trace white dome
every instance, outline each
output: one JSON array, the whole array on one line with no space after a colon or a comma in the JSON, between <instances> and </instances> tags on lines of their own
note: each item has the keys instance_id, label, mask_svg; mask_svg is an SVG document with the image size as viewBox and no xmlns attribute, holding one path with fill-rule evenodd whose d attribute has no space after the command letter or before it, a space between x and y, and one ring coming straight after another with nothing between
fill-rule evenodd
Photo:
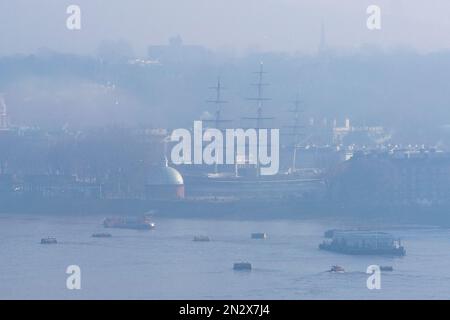
<instances>
[{"instance_id":1,"label":"white dome","mask_svg":"<svg viewBox=\"0 0 450 320\"><path fill-rule=\"evenodd\" d=\"M175 169L167 166L163 167L152 168L151 172L149 173L147 181L147 185L183 185L184 183L182 175Z\"/></svg>"}]
</instances>

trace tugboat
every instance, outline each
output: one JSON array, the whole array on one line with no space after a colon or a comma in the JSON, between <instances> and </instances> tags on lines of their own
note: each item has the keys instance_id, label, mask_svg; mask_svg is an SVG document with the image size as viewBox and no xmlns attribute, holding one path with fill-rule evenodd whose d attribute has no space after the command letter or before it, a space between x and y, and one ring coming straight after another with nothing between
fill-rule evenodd
<instances>
[{"instance_id":1,"label":"tugboat","mask_svg":"<svg viewBox=\"0 0 450 320\"><path fill-rule=\"evenodd\" d=\"M342 267L338 265L334 265L332 266L331 267L329 271L328 269L328 272L339 273L344 273L345 271L346 270Z\"/></svg>"},{"instance_id":2,"label":"tugboat","mask_svg":"<svg viewBox=\"0 0 450 320\"><path fill-rule=\"evenodd\" d=\"M234 263L233 268L236 271L250 271L252 270L252 266L251 263L247 262L237 262L239 263Z\"/></svg>"},{"instance_id":3,"label":"tugboat","mask_svg":"<svg viewBox=\"0 0 450 320\"><path fill-rule=\"evenodd\" d=\"M148 216L143 216L138 218L108 218L104 220L103 224L105 228L121 228L125 229L146 230L150 230L155 228L155 223L152 222Z\"/></svg>"},{"instance_id":4,"label":"tugboat","mask_svg":"<svg viewBox=\"0 0 450 320\"><path fill-rule=\"evenodd\" d=\"M91 235L93 236L91 237L98 238L109 238L113 236L109 233L95 233Z\"/></svg>"},{"instance_id":5,"label":"tugboat","mask_svg":"<svg viewBox=\"0 0 450 320\"><path fill-rule=\"evenodd\" d=\"M347 231L335 231L331 240L325 241L319 245L319 249L352 255L378 255L399 256L403 256L406 254L406 250L401 244L400 240L396 240L393 236L387 233L379 232Z\"/></svg>"},{"instance_id":6,"label":"tugboat","mask_svg":"<svg viewBox=\"0 0 450 320\"><path fill-rule=\"evenodd\" d=\"M52 237L48 237L46 238L42 238L41 240L41 244L57 244L57 242L56 238Z\"/></svg>"},{"instance_id":7,"label":"tugboat","mask_svg":"<svg viewBox=\"0 0 450 320\"><path fill-rule=\"evenodd\" d=\"M210 240L211 239L207 236L195 236L193 240L195 242L209 242Z\"/></svg>"}]
</instances>

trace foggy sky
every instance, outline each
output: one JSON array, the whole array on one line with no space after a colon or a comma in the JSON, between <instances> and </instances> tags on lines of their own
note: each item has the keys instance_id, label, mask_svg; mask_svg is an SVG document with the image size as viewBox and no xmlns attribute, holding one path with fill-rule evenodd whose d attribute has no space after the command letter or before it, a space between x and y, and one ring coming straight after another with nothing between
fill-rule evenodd
<instances>
[{"instance_id":1,"label":"foggy sky","mask_svg":"<svg viewBox=\"0 0 450 320\"><path fill-rule=\"evenodd\" d=\"M350 49L366 44L370 44L389 48L396 47L408 47L424 52L448 49L450 45L448 38L450 31L450 2L446 0L299 0L125 0L1 0L0 5L0 54L29 53L45 48L79 54L93 54L101 42L107 40L125 40L131 44L137 55L145 55L146 47L151 44L166 44L169 37L179 34L187 44L199 44L214 49L226 49L231 52L244 52L250 49L296 52L315 52L320 38L320 24L324 23L328 45L337 48ZM82 31L70 31L66 29L66 7L71 4L79 4L82 10ZM371 4L378 4L382 10L382 31L369 31L366 27L366 7Z\"/></svg>"}]
</instances>

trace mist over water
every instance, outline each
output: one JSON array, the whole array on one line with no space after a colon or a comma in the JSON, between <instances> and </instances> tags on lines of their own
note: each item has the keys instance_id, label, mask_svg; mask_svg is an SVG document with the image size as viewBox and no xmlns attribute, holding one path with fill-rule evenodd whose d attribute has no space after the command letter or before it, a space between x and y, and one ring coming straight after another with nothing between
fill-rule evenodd
<instances>
[{"instance_id":1,"label":"mist over water","mask_svg":"<svg viewBox=\"0 0 450 320\"><path fill-rule=\"evenodd\" d=\"M69 56L56 53L0 58L0 90L8 107L8 113L12 124L53 129L65 127L76 129L97 126L118 125L128 127L144 126L155 128L191 128L194 120L210 119L214 114L216 107L206 100L214 100L215 92L207 88L215 86L219 75L224 88L221 96L227 103L223 105L222 118L233 121L225 124L229 127L247 127L252 123L241 118L254 116L256 108L255 102L248 99L255 96L256 72L260 61L264 62L265 75L264 81L270 85L264 87L263 95L271 100L264 102L264 117L275 117L265 125L282 129L292 124L291 114L292 102L299 95L302 102L302 123L308 123L312 118L316 125L325 122L342 126L348 117L356 127L371 126L383 126L391 138L390 143L435 145L447 148L449 139L448 121L450 114L447 106L450 99L446 70L450 64L450 54L446 52L423 55L413 52L392 51L384 52L370 50L341 55L333 53L317 56L289 55L274 53L254 53L241 58L219 57L215 52L198 62L188 57L180 61L170 61L160 60L159 64L142 66L129 63L130 59L122 59L118 62L104 62L97 57ZM178 51L167 46L168 55L172 50Z\"/></svg>"},{"instance_id":2,"label":"mist over water","mask_svg":"<svg viewBox=\"0 0 450 320\"><path fill-rule=\"evenodd\" d=\"M330 0L312 1L195 1L187 3L136 0L129 4L111 0L105 9L100 1L79 1L83 23L80 30L70 32L65 25L67 2L56 3L46 0L37 2L23 0L0 6L0 18L7 27L0 30L0 91L6 99L11 120L14 124L50 128L116 125L174 128L191 126L193 121L214 113L213 105L207 103L215 94L207 88L214 85L219 75L225 88L222 96L227 102L223 116L234 121L229 124L235 127L249 126L242 118L254 115L255 104L247 99L254 96L255 71L262 60L265 65L267 86L263 94L272 100L265 102L265 116L276 116L270 125L278 128L289 124L289 109L298 92L303 100L304 119L343 123L348 116L356 126L384 126L393 139L391 143L448 145L449 94L447 76L450 59L446 37L450 29L444 14L449 4L441 0L425 5L420 1L378 1L382 14L381 30L368 30L366 25L368 1L349 0L342 4Z\"/></svg>"},{"instance_id":3,"label":"mist over water","mask_svg":"<svg viewBox=\"0 0 450 320\"><path fill-rule=\"evenodd\" d=\"M450 43L449 1L379 0L375 4L368 0L192 0L188 1L162 0L77 0L75 5L69 0L14 0L0 3L0 299L449 299L450 271L450 218ZM230 162L214 164L223 145L207 155L209 166L195 160L197 153L204 161L205 132L215 126L219 136L226 129L274 129L281 137L265 143L277 164L273 175L263 175L259 162L251 163L252 156L260 160L261 142L241 141L255 151L234 155L230 147ZM339 254L318 249L329 229L381 231L401 239L407 255L401 257ZM172 133L177 131L197 134L203 144L194 149L193 160L174 162ZM104 217L140 217L151 209L155 230L103 229ZM378 241L371 249L374 233L366 232L362 241L330 240L343 251L379 253ZM393 272L381 271L381 290L368 290L366 269L372 265L393 267ZM80 266L82 290L69 290L67 267ZM251 272L233 271L235 262L251 262ZM371 6L379 11L375 29L370 27ZM267 240L250 239L253 232L267 232ZM134 227L149 227L149 219L135 220ZM57 245L40 244L45 237L56 237ZM93 233L111 232L112 238L94 238ZM331 266L343 266L345 273L328 272ZM208 236L209 242L192 241L197 236ZM196 131L195 121L201 121L204 126Z\"/></svg>"}]
</instances>

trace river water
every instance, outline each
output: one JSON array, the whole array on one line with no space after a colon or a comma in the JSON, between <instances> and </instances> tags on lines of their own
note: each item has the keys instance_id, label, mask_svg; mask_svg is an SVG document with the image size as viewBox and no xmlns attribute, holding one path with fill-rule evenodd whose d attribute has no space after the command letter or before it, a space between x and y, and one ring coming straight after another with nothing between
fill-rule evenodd
<instances>
[{"instance_id":1,"label":"river water","mask_svg":"<svg viewBox=\"0 0 450 320\"><path fill-rule=\"evenodd\" d=\"M95 216L82 217L50 216L0 215L0 299L446 299L450 298L450 229L427 226L407 226L365 225L332 220L261 220L247 221L225 220L170 219L155 217L156 229L147 231L108 229L113 238L91 238L92 233L105 231L101 224L103 217ZM375 228L379 231L387 231L401 238L408 254L400 258L363 256L349 256L317 250L324 231L334 227L345 228L354 226ZM381 272L381 290L367 289L367 267L374 264L394 266L394 272ZM78 265L81 271L81 290L69 290L66 286L66 270L69 265ZM233 271L233 262L248 261L254 266L251 272ZM40 245L40 239L48 236L57 237L57 245ZM334 264L342 265L347 272L340 274L325 272ZM254 232L267 232L268 238L264 240L252 240L249 235ZM211 242L192 242L195 235L208 235Z\"/></svg>"}]
</instances>

